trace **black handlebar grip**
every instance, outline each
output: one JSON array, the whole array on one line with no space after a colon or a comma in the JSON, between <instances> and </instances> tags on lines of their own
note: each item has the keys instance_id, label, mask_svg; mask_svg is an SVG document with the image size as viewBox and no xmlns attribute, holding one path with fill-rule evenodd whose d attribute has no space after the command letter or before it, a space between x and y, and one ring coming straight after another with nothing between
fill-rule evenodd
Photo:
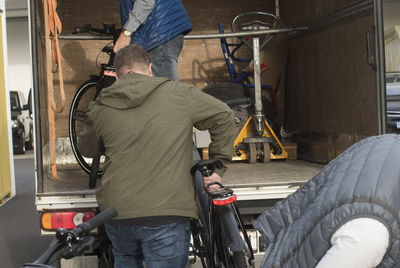
<instances>
[{"instance_id":1,"label":"black handlebar grip","mask_svg":"<svg viewBox=\"0 0 400 268\"><path fill-rule=\"evenodd\" d=\"M77 228L79 228L82 230L77 230L79 236L85 233L87 233L103 224L108 221L112 219L118 215L118 213L116 209L112 207L111 207L98 214L93 218L86 222L79 225Z\"/></svg>"},{"instance_id":2,"label":"black handlebar grip","mask_svg":"<svg viewBox=\"0 0 400 268\"><path fill-rule=\"evenodd\" d=\"M85 31L81 28L79 27L76 27L72 33L73 34L81 33Z\"/></svg>"},{"instance_id":3,"label":"black handlebar grip","mask_svg":"<svg viewBox=\"0 0 400 268\"><path fill-rule=\"evenodd\" d=\"M71 34L84 33L89 32L91 28L91 25L89 24L87 24L81 27L77 27L75 28L73 33Z\"/></svg>"}]
</instances>

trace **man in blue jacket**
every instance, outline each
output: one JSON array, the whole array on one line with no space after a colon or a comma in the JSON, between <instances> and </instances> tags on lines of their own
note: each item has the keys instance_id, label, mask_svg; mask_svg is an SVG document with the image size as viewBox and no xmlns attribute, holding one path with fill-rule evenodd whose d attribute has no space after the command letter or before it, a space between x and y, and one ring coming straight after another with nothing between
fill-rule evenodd
<instances>
[{"instance_id":1,"label":"man in blue jacket","mask_svg":"<svg viewBox=\"0 0 400 268\"><path fill-rule=\"evenodd\" d=\"M177 61L183 45L183 36L192 30L192 25L188 15L181 1L182 0L120 0L120 7L121 23L123 27L122 31L115 44L114 51L116 52L121 48L134 43L140 44L147 50L151 58L153 75L159 77L167 77L178 81Z\"/></svg>"},{"instance_id":2,"label":"man in blue jacket","mask_svg":"<svg viewBox=\"0 0 400 268\"><path fill-rule=\"evenodd\" d=\"M265 255L261 267L315 267L320 268L343 267L347 268L370 267L400 267L400 261L400 166L398 162L400 158L400 135L387 134L367 138L353 145L333 160L312 179L298 190L261 215L252 225L262 233L266 247Z\"/></svg>"}]
</instances>

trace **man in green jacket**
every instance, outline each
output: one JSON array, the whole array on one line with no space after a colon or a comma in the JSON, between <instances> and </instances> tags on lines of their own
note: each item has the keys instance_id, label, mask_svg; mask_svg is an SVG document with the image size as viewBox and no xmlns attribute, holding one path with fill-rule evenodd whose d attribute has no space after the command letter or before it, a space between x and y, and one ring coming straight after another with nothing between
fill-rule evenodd
<instances>
[{"instance_id":1,"label":"man in green jacket","mask_svg":"<svg viewBox=\"0 0 400 268\"><path fill-rule=\"evenodd\" d=\"M227 105L189 85L166 78L152 77L151 64L147 52L140 45L130 45L120 50L115 57L114 65L119 79L111 86L102 90L97 99L89 105L85 129L78 142L78 147L83 156L92 157L102 154L106 155L101 186L97 191L97 198L100 210L115 206L119 213L117 219L106 225L107 233L112 241L116 267L142 267L142 261L146 261L146 267L186 267L190 237L189 218L197 218L194 186L190 171L193 163L192 152L192 131L194 126L200 130L209 130L211 141L209 148L210 157L221 160L225 164L231 160L234 137L234 119L232 111ZM215 171L210 177L204 178L205 183L213 181L220 181L226 167Z\"/></svg>"}]
</instances>

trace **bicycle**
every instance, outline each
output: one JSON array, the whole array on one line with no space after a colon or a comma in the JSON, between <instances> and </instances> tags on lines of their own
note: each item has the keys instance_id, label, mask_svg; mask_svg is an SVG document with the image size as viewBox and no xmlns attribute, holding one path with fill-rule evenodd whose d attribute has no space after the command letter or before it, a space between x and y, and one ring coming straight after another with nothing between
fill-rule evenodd
<instances>
[{"instance_id":1,"label":"bicycle","mask_svg":"<svg viewBox=\"0 0 400 268\"><path fill-rule=\"evenodd\" d=\"M101 64L99 75L91 75L89 80L88 80L81 85L76 92L72 100L69 117L69 135L72 151L80 167L90 176L89 183L89 188L95 188L97 178L102 176L101 162L103 162L100 157L93 158L90 164L86 157L84 158L77 147L77 136L82 129L85 121L89 103L97 98L102 89L111 85L116 79L115 71L113 66L114 54L113 47L108 43L101 51L109 56L108 62ZM75 28L73 34L84 33L89 33L104 36L114 36L113 44L116 41L122 29L116 29L114 24L109 24L103 23L103 29L92 28L90 24L80 27Z\"/></svg>"},{"instance_id":2,"label":"bicycle","mask_svg":"<svg viewBox=\"0 0 400 268\"><path fill-rule=\"evenodd\" d=\"M71 230L67 230L63 228L56 229L56 241L50 245L48 249L36 260L32 263L27 263L22 266L25 268L36 268L40 267L45 268L53 268L49 264L62 258L69 259L81 255L83 251L94 243L95 237L89 233L106 222L109 221L118 215L118 212L113 208L109 208L98 214L90 220L79 225L75 228Z\"/></svg>"},{"instance_id":3,"label":"bicycle","mask_svg":"<svg viewBox=\"0 0 400 268\"><path fill-rule=\"evenodd\" d=\"M248 259L248 267L254 267L254 255L253 250L239 211L236 205L237 198L232 189L224 187L220 182L214 182L207 185L205 188L209 198L209 207L207 215L208 223L206 223L203 212L200 207L200 219L197 221L192 221L192 231L194 247L193 253L199 257L203 267L228 267L226 268L234 267L231 253L227 244L226 234L224 228L221 216L218 212L221 208L227 206L232 209L240 231L242 232L245 244L245 249ZM198 162L192 167L191 172L193 177L197 171L201 172L202 176L208 177L214 172L215 168L219 168L223 164L218 160L213 159L209 160L202 160ZM221 188L214 191L208 191L209 187L216 184Z\"/></svg>"}]
</instances>

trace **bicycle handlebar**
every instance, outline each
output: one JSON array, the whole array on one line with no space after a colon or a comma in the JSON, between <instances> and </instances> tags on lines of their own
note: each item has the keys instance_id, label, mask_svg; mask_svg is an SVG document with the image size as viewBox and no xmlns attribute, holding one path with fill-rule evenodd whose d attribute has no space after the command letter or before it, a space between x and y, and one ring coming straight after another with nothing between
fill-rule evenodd
<instances>
[{"instance_id":1,"label":"bicycle handlebar","mask_svg":"<svg viewBox=\"0 0 400 268\"><path fill-rule=\"evenodd\" d=\"M98 227L104 223L112 219L118 215L118 213L116 209L112 207L110 207L97 215L93 218L88 221L81 224L79 226L69 232L77 231L76 232L76 233L79 237L88 233L92 230Z\"/></svg>"},{"instance_id":2,"label":"bicycle handlebar","mask_svg":"<svg viewBox=\"0 0 400 268\"><path fill-rule=\"evenodd\" d=\"M87 24L82 27L77 27L75 28L73 33L71 34L84 33L89 32L91 28L91 25L89 24Z\"/></svg>"},{"instance_id":3,"label":"bicycle handlebar","mask_svg":"<svg viewBox=\"0 0 400 268\"><path fill-rule=\"evenodd\" d=\"M103 23L103 29L95 28L92 27L91 24L87 24L81 27L76 27L73 32L72 34L84 33L88 33L89 32L98 34L103 35L110 35L114 36L114 39L120 33L121 29L116 29L114 24Z\"/></svg>"},{"instance_id":4,"label":"bicycle handlebar","mask_svg":"<svg viewBox=\"0 0 400 268\"><path fill-rule=\"evenodd\" d=\"M111 207L98 214L93 218L88 221L83 223L79 225L75 228L71 230L66 230L61 228L57 230L57 241L49 246L49 248L33 263L24 264L23 268L46 267L50 267L52 266L46 265L53 255L59 250L68 245L68 243L73 243L74 241L78 241L92 230L98 227L108 221L117 216L118 214L117 210Z\"/></svg>"}]
</instances>

